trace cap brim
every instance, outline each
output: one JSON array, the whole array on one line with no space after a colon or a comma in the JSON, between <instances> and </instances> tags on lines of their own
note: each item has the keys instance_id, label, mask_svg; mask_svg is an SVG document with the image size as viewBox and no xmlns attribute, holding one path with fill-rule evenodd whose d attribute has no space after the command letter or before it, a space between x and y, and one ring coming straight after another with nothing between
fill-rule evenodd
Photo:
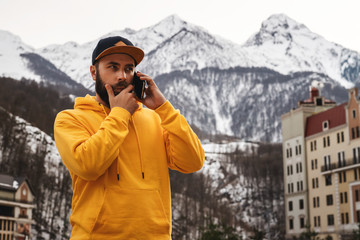
<instances>
[{"instance_id":1,"label":"cap brim","mask_svg":"<svg viewBox=\"0 0 360 240\"><path fill-rule=\"evenodd\" d=\"M145 54L144 53L140 48L133 46L114 46L105 50L99 54L95 60L96 61L105 56L112 54L126 54L132 57L135 61L135 65L137 65L141 62L144 57Z\"/></svg>"}]
</instances>

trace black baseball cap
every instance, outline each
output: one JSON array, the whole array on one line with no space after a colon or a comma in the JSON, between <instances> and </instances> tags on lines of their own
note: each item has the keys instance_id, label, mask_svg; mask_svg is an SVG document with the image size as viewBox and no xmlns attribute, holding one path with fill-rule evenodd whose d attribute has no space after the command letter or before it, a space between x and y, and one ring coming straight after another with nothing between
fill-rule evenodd
<instances>
[{"instance_id":1,"label":"black baseball cap","mask_svg":"<svg viewBox=\"0 0 360 240\"><path fill-rule=\"evenodd\" d=\"M139 64L142 60L144 57L144 51L139 48L134 46L128 39L119 36L115 36L113 37L108 37L100 40L94 50L92 54L92 65L94 65L96 61L103 57L107 55L119 53L126 54L133 58L135 62L135 66Z\"/></svg>"}]
</instances>

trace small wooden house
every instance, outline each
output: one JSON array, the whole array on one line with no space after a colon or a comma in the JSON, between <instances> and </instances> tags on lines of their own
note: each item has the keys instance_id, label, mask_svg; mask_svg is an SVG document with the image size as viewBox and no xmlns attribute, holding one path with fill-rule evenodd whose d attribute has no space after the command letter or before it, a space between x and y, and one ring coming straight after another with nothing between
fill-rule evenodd
<instances>
[{"instance_id":1,"label":"small wooden house","mask_svg":"<svg viewBox=\"0 0 360 240\"><path fill-rule=\"evenodd\" d=\"M31 226L35 223L32 217L32 210L35 206L34 201L35 197L30 185L26 178L19 178L13 177L8 175L0 174L0 239L12 239L20 240L31 239Z\"/></svg>"}]
</instances>

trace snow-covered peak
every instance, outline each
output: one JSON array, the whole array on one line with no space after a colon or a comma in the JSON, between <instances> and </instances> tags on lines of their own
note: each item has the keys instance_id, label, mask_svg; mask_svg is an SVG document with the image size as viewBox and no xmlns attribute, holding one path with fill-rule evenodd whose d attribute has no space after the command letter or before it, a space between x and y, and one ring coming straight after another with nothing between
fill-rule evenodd
<instances>
[{"instance_id":1,"label":"snow-covered peak","mask_svg":"<svg viewBox=\"0 0 360 240\"><path fill-rule=\"evenodd\" d=\"M154 31L156 31L160 33L167 34L171 33L174 29L177 30L189 26L189 24L185 21L181 19L178 15L170 15L157 24L151 27Z\"/></svg>"},{"instance_id":2,"label":"snow-covered peak","mask_svg":"<svg viewBox=\"0 0 360 240\"><path fill-rule=\"evenodd\" d=\"M0 76L11 77L15 79L20 79L24 77L28 79L32 79L37 81L41 81L41 77L33 73L27 66L28 62L21 55L25 53L32 52L34 51L34 49L22 42L21 38L7 31L0 30Z\"/></svg>"},{"instance_id":3,"label":"snow-covered peak","mask_svg":"<svg viewBox=\"0 0 360 240\"><path fill-rule=\"evenodd\" d=\"M258 46L263 44L267 42L271 42L273 44L281 44L288 43L292 41L294 35L306 35L312 38L317 38L318 36L310 31L305 25L301 24L290 18L284 14L275 14L270 16L267 20L263 21L260 30L249 39L245 44L245 46L250 46L254 45Z\"/></svg>"},{"instance_id":4,"label":"snow-covered peak","mask_svg":"<svg viewBox=\"0 0 360 240\"><path fill-rule=\"evenodd\" d=\"M1 41L0 48L0 54L9 53L13 53L14 51L12 50L14 50L18 53L31 52L34 50L33 48L23 43L20 37L13 34L7 31L0 30L0 43Z\"/></svg>"},{"instance_id":5,"label":"snow-covered peak","mask_svg":"<svg viewBox=\"0 0 360 240\"><path fill-rule=\"evenodd\" d=\"M284 14L277 14L271 16L263 22L259 31L250 38L243 46L247 51L251 53L252 58L256 64L255 66L264 66L279 72L283 74L287 74L302 71L309 71L323 73L340 82L344 87L349 88L353 86L353 83L360 80L359 71L342 59L354 59L345 48L335 43L330 42L319 35L310 31L306 26L295 21ZM360 55L358 53L354 53L355 57ZM347 74L349 72L352 74Z\"/></svg>"},{"instance_id":6,"label":"snow-covered peak","mask_svg":"<svg viewBox=\"0 0 360 240\"><path fill-rule=\"evenodd\" d=\"M261 29L265 31L272 32L278 31L280 32L287 31L285 32L294 31L309 31L309 29L304 25L297 22L291 18L284 14L275 14L270 16L267 20L263 21L262 24Z\"/></svg>"}]
</instances>

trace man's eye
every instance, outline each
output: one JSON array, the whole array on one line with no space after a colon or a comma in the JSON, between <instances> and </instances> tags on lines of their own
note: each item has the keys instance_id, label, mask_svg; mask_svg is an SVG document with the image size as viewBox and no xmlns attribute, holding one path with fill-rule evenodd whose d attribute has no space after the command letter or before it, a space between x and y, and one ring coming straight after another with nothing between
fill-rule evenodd
<instances>
[{"instance_id":1,"label":"man's eye","mask_svg":"<svg viewBox=\"0 0 360 240\"><path fill-rule=\"evenodd\" d=\"M127 67L126 70L128 72L133 72L133 67Z\"/></svg>"}]
</instances>

